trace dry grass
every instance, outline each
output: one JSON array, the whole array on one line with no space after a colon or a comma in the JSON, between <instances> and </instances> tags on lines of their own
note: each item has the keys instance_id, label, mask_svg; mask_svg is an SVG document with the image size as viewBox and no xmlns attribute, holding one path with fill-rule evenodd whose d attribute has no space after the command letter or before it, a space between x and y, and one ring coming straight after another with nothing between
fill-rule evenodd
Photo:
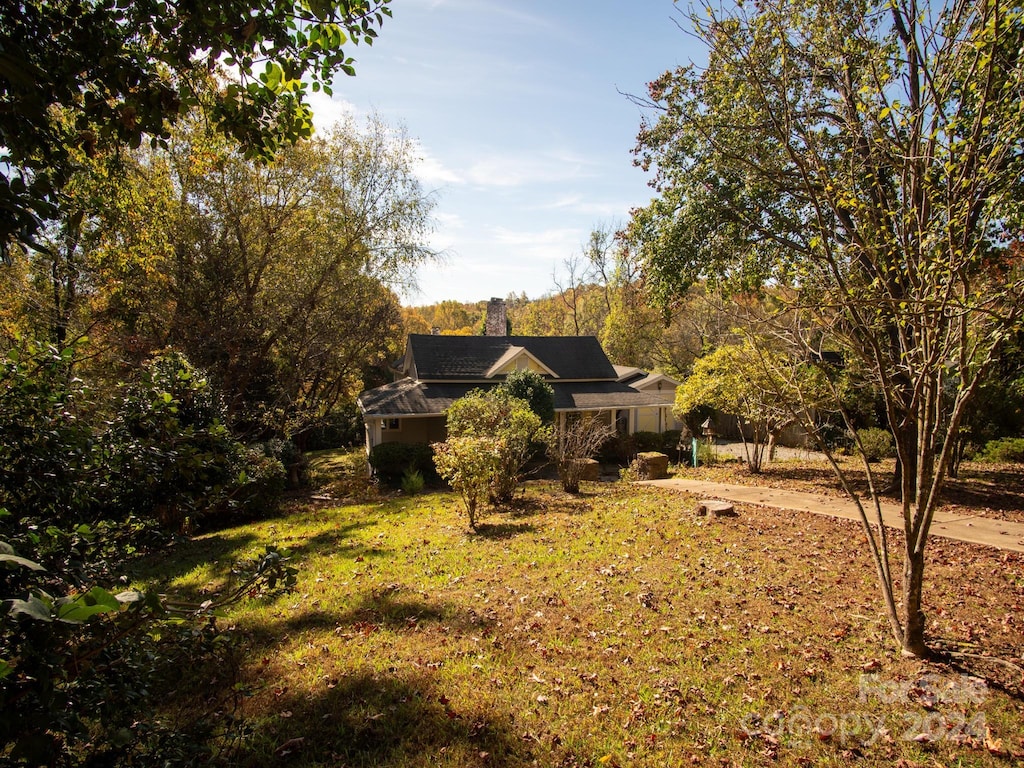
<instances>
[{"instance_id":1,"label":"dry grass","mask_svg":"<svg viewBox=\"0 0 1024 768\"><path fill-rule=\"evenodd\" d=\"M997 655L1024 665L1024 557L934 540L926 587L932 639L972 650L958 665L902 659L883 622L874 577L856 525L810 515L740 506L737 519L707 520L692 516L693 499L682 494L618 484L586 484L583 497L567 497L552 484L536 482L514 511L490 514L479 534L470 533L455 498L447 493L337 505L306 504L277 519L204 536L148 565L148 572L182 590L202 591L223 584L231 559L256 553L270 541L293 548L302 569L298 593L271 601L251 600L229 616L245 640L238 688L246 693L241 712L256 729L245 748L231 756L240 765L353 766L895 765L1009 765L1024 755L1024 682L1015 670L974 657ZM967 677L968 673L990 676L987 684Z\"/></svg>"}]
</instances>

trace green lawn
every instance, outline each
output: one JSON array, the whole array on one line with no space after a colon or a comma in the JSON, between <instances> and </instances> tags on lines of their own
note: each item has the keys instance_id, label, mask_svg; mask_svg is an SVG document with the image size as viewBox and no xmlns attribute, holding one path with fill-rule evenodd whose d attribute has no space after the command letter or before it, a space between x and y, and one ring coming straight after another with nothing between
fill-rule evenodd
<instances>
[{"instance_id":1,"label":"green lawn","mask_svg":"<svg viewBox=\"0 0 1024 768\"><path fill-rule=\"evenodd\" d=\"M856 526L808 515L740 507L738 518L713 520L694 517L692 497L620 484L591 484L582 497L564 496L555 484L532 483L514 512L489 513L479 534L470 533L457 499L449 493L374 498L362 503L301 505L279 518L208 534L143 564L138 574L178 592L204 593L226 586L232 561L258 554L268 542L291 548L302 571L296 593L242 603L224 621L242 636L241 669L204 672L210 687L234 686L253 736L229 756L242 765L357 766L894 765L1009 765L1023 749L1024 713L1018 672L975 657L996 654L1022 665L1024 581L1021 557L934 540L928 592L933 637L971 648L964 668L900 659L883 621L872 570ZM200 687L175 705L195 706L205 695ZM968 679L964 670L989 674L998 685Z\"/></svg>"}]
</instances>

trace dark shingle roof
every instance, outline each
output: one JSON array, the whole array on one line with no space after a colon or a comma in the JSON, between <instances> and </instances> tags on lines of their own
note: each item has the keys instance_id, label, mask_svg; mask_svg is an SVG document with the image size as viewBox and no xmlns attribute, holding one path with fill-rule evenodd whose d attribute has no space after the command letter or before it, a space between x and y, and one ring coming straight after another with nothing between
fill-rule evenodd
<instances>
[{"instance_id":1,"label":"dark shingle roof","mask_svg":"<svg viewBox=\"0 0 1024 768\"><path fill-rule=\"evenodd\" d=\"M615 380L617 375L596 337L458 336L410 335L408 339L408 358L414 366L414 370L405 370L406 375L426 381L486 381L486 372L512 347L522 347L549 369L560 379L575 380Z\"/></svg>"},{"instance_id":2,"label":"dark shingle roof","mask_svg":"<svg viewBox=\"0 0 1024 768\"><path fill-rule=\"evenodd\" d=\"M444 413L451 404L477 386L473 384L429 384L406 378L396 382L363 392L356 401L366 417L395 417L413 415L436 415Z\"/></svg>"},{"instance_id":3,"label":"dark shingle roof","mask_svg":"<svg viewBox=\"0 0 1024 768\"><path fill-rule=\"evenodd\" d=\"M442 414L454 401L481 385L418 382L408 378L361 393L358 403L366 417L379 418L437 415ZM564 382L552 381L555 409L559 411L592 410L663 405L670 406L673 402L674 392L640 392L619 382Z\"/></svg>"}]
</instances>

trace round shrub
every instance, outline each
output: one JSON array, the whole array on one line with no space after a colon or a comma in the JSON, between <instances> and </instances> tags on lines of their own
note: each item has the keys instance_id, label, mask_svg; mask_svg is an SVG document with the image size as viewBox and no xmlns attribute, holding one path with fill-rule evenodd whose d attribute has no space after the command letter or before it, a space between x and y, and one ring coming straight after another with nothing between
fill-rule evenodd
<instances>
[{"instance_id":1,"label":"round shrub","mask_svg":"<svg viewBox=\"0 0 1024 768\"><path fill-rule=\"evenodd\" d=\"M978 458L982 461L1002 463L1024 463L1024 437L1005 438L989 441L985 446Z\"/></svg>"},{"instance_id":2,"label":"round shrub","mask_svg":"<svg viewBox=\"0 0 1024 768\"><path fill-rule=\"evenodd\" d=\"M650 431L639 431L633 434L634 445L637 452L660 452L664 446L664 439L661 433Z\"/></svg>"},{"instance_id":3,"label":"round shrub","mask_svg":"<svg viewBox=\"0 0 1024 768\"><path fill-rule=\"evenodd\" d=\"M867 462L872 462L895 457L895 444L892 434L887 430L879 428L867 428L856 431Z\"/></svg>"},{"instance_id":4,"label":"round shrub","mask_svg":"<svg viewBox=\"0 0 1024 768\"><path fill-rule=\"evenodd\" d=\"M427 478L436 476L432 449L428 443L404 443L390 442L377 445L370 452L368 460L375 475L384 483L397 487L407 471L419 471Z\"/></svg>"}]
</instances>

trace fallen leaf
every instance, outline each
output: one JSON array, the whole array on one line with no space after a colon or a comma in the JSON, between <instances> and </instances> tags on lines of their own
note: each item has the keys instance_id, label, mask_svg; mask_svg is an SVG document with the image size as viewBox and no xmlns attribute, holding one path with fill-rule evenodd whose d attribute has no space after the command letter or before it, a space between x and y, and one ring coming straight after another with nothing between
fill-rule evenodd
<instances>
[{"instance_id":1,"label":"fallen leaf","mask_svg":"<svg viewBox=\"0 0 1024 768\"><path fill-rule=\"evenodd\" d=\"M304 737L298 737L289 740L280 745L274 752L275 756L279 758L282 758L300 750L304 744Z\"/></svg>"},{"instance_id":2,"label":"fallen leaf","mask_svg":"<svg viewBox=\"0 0 1024 768\"><path fill-rule=\"evenodd\" d=\"M984 746L992 755L1002 757L1006 755L1002 739L994 736L990 727L986 726L985 731Z\"/></svg>"}]
</instances>

